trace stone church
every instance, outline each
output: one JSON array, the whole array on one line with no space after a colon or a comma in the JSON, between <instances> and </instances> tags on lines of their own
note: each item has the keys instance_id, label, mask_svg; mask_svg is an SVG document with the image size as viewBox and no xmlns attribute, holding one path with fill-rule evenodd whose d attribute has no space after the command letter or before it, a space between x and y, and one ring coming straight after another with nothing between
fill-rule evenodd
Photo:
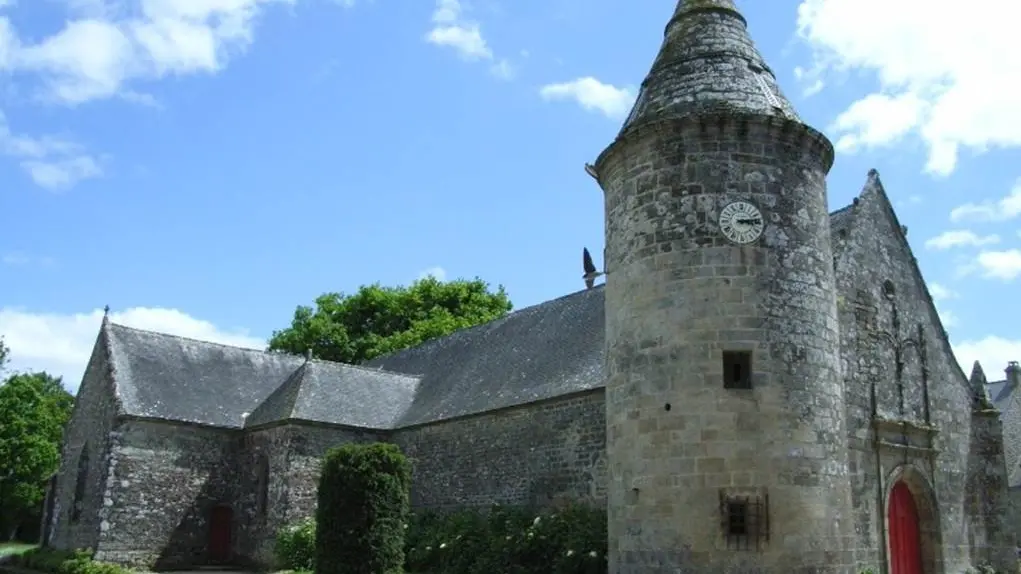
<instances>
[{"instance_id":1,"label":"stone church","mask_svg":"<svg viewBox=\"0 0 1021 574\"><path fill-rule=\"evenodd\" d=\"M48 495L45 537L52 547L93 547L98 559L158 568L269 561L276 530L313 512L319 459L329 447L352 441L393 441L414 459L413 505L422 508L487 507L494 503L548 506L574 500L607 507L611 574L696 572L957 574L985 563L1006 571L1014 565L1001 421L981 377L968 378L958 365L905 235L875 170L851 204L828 214L826 180L835 152L825 136L802 122L754 45L733 0L681 0L666 26L662 47L619 134L587 170L605 192L605 285L520 310L504 318L356 366L232 347L128 328L104 320L66 434L61 466Z\"/></svg>"}]
</instances>

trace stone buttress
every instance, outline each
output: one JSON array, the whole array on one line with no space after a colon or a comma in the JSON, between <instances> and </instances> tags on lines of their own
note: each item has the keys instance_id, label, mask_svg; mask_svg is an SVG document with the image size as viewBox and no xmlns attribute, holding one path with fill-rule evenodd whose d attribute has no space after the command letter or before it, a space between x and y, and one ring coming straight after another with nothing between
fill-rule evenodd
<instances>
[{"instance_id":1,"label":"stone buttress","mask_svg":"<svg viewBox=\"0 0 1021 574\"><path fill-rule=\"evenodd\" d=\"M853 557L844 396L841 382L835 284L825 181L833 160L833 145L820 133L802 124L748 35L745 21L730 0L681 0L667 26L664 42L618 137L597 159L594 170L605 193L606 263L606 336L609 565L611 574L675 572L851 573Z\"/></svg>"}]
</instances>

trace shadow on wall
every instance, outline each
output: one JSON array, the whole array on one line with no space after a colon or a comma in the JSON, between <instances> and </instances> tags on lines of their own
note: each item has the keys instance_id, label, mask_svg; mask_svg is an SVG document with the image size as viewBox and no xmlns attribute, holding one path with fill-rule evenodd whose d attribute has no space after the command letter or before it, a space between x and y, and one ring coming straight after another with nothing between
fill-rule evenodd
<instances>
[{"instance_id":1,"label":"shadow on wall","mask_svg":"<svg viewBox=\"0 0 1021 574\"><path fill-rule=\"evenodd\" d=\"M237 557L235 553L236 537L235 513L228 501L222 484L215 480L207 479L190 508L178 523L153 565L155 571L181 570L202 566L236 565Z\"/></svg>"}]
</instances>

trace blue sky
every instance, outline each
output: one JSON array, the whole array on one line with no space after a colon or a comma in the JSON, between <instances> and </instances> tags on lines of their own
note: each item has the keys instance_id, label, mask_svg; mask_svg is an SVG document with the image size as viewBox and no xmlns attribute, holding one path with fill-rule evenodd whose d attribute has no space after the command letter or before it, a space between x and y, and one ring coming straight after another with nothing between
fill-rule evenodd
<instances>
[{"instance_id":1,"label":"blue sky","mask_svg":"<svg viewBox=\"0 0 1021 574\"><path fill-rule=\"evenodd\" d=\"M428 272L447 278L476 276L506 287L518 309L579 290L581 246L602 253L603 193L582 170L614 137L660 44L673 3L612 0L70 0L0 0L0 331L13 351L13 367L50 369L76 388L106 303L120 323L233 344L262 345L269 333L288 324L295 307L326 291L353 291L363 283L405 284ZM870 167L880 170L963 363L981 357L991 377L1021 354L1021 292L1021 152L1021 55L1013 48L1017 3L989 0L1000 8L971 13L912 0L891 3L874 0L739 1L757 44L805 121L827 132L840 151L829 181L832 210L858 195Z\"/></svg>"}]
</instances>

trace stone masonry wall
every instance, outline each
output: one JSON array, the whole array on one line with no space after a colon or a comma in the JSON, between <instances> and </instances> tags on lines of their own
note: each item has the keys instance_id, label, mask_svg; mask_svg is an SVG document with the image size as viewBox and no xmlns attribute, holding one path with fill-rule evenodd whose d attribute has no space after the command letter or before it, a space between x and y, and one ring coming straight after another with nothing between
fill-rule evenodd
<instances>
[{"instance_id":1,"label":"stone masonry wall","mask_svg":"<svg viewBox=\"0 0 1021 574\"><path fill-rule=\"evenodd\" d=\"M60 467L53 494L54 499L51 546L63 549L86 548L95 549L100 533L99 511L103 503L103 493L107 478L110 432L113 427L118 408L112 383L111 372L105 345L101 342L95 346L77 395L72 418L65 430ZM79 473L79 460L86 446L88 463L84 471L80 518L72 521L72 512Z\"/></svg>"},{"instance_id":2,"label":"stone masonry wall","mask_svg":"<svg viewBox=\"0 0 1021 574\"><path fill-rule=\"evenodd\" d=\"M839 232L835 243L844 386L846 398L858 567L883 572L887 557L886 505L893 482L903 479L914 495L921 517L923 560L929 572L961 572L976 563L971 541L977 540L975 529L983 529L984 519L969 514L964 492L975 472L1003 473L993 460L989 469L968 469L971 440L971 398L966 379L955 360L928 293L876 175L873 171L862 195L849 215L854 218L849 232Z\"/></svg>"},{"instance_id":3,"label":"stone masonry wall","mask_svg":"<svg viewBox=\"0 0 1021 574\"><path fill-rule=\"evenodd\" d=\"M286 432L280 426L245 432L237 462L240 477L237 497L235 501L240 519L237 552L258 564L268 564L272 558L272 542L276 533L286 522L287 492L287 481L281 478L286 474L288 441Z\"/></svg>"},{"instance_id":4,"label":"stone masonry wall","mask_svg":"<svg viewBox=\"0 0 1021 574\"><path fill-rule=\"evenodd\" d=\"M244 469L239 505L246 521L239 542L239 552L252 562L266 566L272 565L275 537L281 528L308 517L314 516L322 458L329 449L352 442L372 442L385 440L384 436L371 431L299 424L274 426L248 431L245 438L245 445L238 467ZM263 455L268 460L269 466L265 511L260 512L259 498L260 494L259 465Z\"/></svg>"},{"instance_id":5,"label":"stone masonry wall","mask_svg":"<svg viewBox=\"0 0 1021 574\"><path fill-rule=\"evenodd\" d=\"M417 508L452 509L463 507L488 507L494 504L548 506L570 499L604 507L606 478L604 392L600 389L593 392L518 408L397 431L392 439L414 461L414 476L412 486L412 504Z\"/></svg>"},{"instance_id":6,"label":"stone masonry wall","mask_svg":"<svg viewBox=\"0 0 1021 574\"><path fill-rule=\"evenodd\" d=\"M139 420L124 420L113 434L109 475L105 488L98 491L105 499L100 514L102 534L96 554L97 559L129 564L141 567L174 568L205 564L208 539L208 516L216 504L235 505L240 479L245 470L235 466L239 444L237 431ZM239 516L235 513L233 539L237 539Z\"/></svg>"},{"instance_id":7,"label":"stone masonry wall","mask_svg":"<svg viewBox=\"0 0 1021 574\"><path fill-rule=\"evenodd\" d=\"M613 477L608 489L609 571L619 574L659 571L848 573L852 570L850 499L843 390L839 375L839 335L825 181L833 149L817 131L777 118L720 114L646 125L617 140L599 159L596 166L606 197L606 240L607 449ZM719 214L729 202L741 200L757 204L765 221L764 235L747 245L735 245L720 233ZM725 388L723 359L730 353L750 353L750 388ZM728 507L737 515L748 506L752 532L728 522Z\"/></svg>"},{"instance_id":8,"label":"stone masonry wall","mask_svg":"<svg viewBox=\"0 0 1021 574\"><path fill-rule=\"evenodd\" d=\"M972 549L972 563L994 565L1000 571L1016 571L1017 567L1014 532L1009 526L1011 502L1008 490L1002 427L998 411L993 408L978 408L972 413L971 444L968 461L968 480L967 495L972 501L967 511L972 527L969 531L969 545Z\"/></svg>"}]
</instances>

